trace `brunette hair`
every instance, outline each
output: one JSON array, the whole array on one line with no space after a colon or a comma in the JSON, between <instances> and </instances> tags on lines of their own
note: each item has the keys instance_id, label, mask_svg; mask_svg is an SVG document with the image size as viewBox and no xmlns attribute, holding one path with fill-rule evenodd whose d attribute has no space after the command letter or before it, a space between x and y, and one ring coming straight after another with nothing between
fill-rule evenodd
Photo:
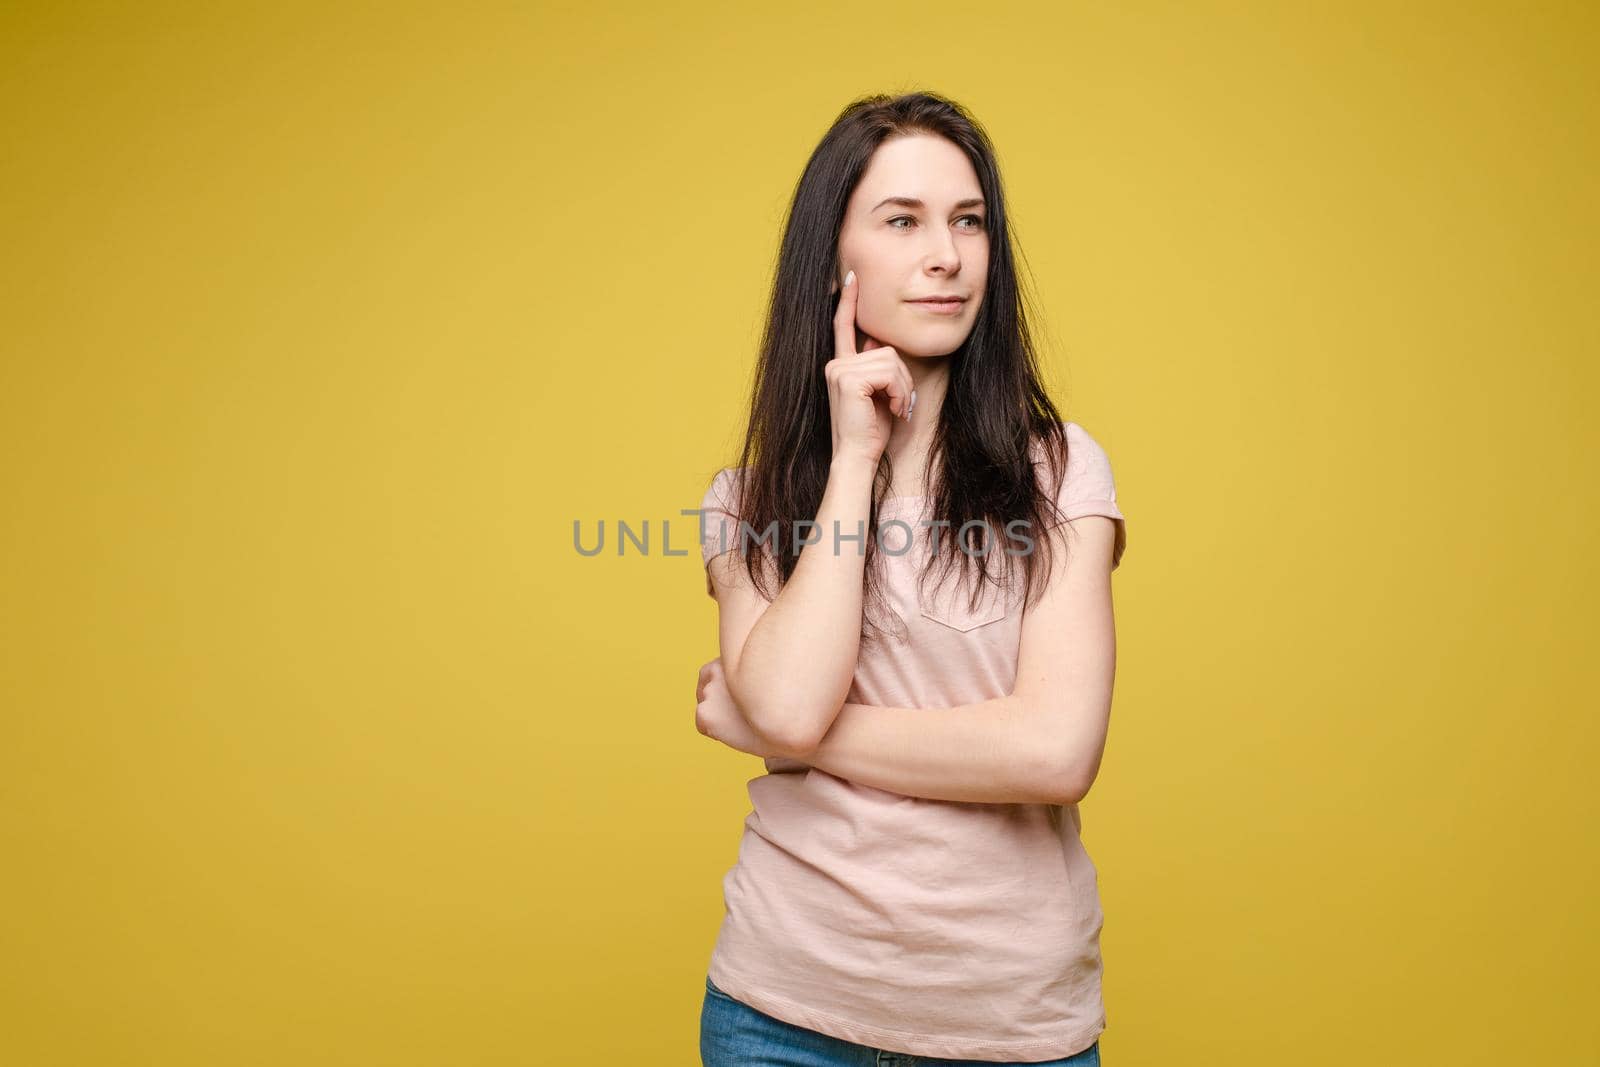
<instances>
[{"instance_id":1,"label":"brunette hair","mask_svg":"<svg viewBox=\"0 0 1600 1067\"><path fill-rule=\"evenodd\" d=\"M740 519L759 535L776 523L778 534L762 552L740 550L754 586L770 601L798 562L793 523L814 520L824 495L832 458L831 421L824 366L833 354L833 316L839 296L831 291L846 206L877 148L891 138L921 134L943 137L963 151L975 169L987 207L989 252L985 295L968 338L950 357L949 380L928 457L930 519L948 521L948 532L975 520L986 523L989 551L942 536L919 580L942 561L940 581L959 559L962 580L1010 584L1013 560L1022 560L1026 598L1032 599L1048 580L1052 539L1043 533L1061 520L1055 506L1065 474L1068 448L1064 422L1041 383L1035 350L1029 332L1002 183L993 149L985 131L960 105L938 94L920 91L893 96L875 93L845 106L813 151L797 184L787 213L760 348L735 490ZM878 514L893 473L886 453L876 473L865 546L867 605L884 604L876 569ZM1013 557L997 549L1000 532L1016 519L1028 519L1034 549ZM1045 460L1046 477L1041 481L1035 457ZM973 582L971 597L975 607L981 588Z\"/></svg>"}]
</instances>

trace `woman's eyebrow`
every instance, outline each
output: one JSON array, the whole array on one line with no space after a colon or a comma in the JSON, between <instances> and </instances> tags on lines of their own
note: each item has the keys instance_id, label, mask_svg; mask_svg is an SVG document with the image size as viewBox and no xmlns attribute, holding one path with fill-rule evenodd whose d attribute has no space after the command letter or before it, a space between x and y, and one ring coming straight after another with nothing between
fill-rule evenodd
<instances>
[{"instance_id":1,"label":"woman's eyebrow","mask_svg":"<svg viewBox=\"0 0 1600 1067\"><path fill-rule=\"evenodd\" d=\"M890 196L881 201L870 210L875 211L887 204L893 204L906 207L919 209L926 206L922 200L915 198L896 196ZM971 207L985 207L985 201L982 197L959 200L953 207L953 211Z\"/></svg>"}]
</instances>

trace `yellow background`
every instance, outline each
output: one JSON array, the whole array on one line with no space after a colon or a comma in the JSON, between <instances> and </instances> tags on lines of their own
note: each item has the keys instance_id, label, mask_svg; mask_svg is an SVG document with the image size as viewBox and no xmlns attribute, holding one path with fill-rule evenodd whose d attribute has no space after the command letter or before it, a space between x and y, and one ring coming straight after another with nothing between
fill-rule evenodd
<instances>
[{"instance_id":1,"label":"yellow background","mask_svg":"<svg viewBox=\"0 0 1600 1067\"><path fill-rule=\"evenodd\" d=\"M1596 1063L1595 550L1597 15L1588 4L514 5L22 3L0 7L0 621L0 1061L22 1065L694 1063L703 980L757 764L694 731L694 673L717 649L690 519L674 518L675 558L661 556L660 530L733 457L782 212L804 160L838 109L861 92L933 88L969 105L997 139L1057 397L1111 454L1131 538L1116 581L1120 672L1108 754L1083 816L1107 911L1104 1057L1109 1064ZM652 556L578 556L571 525L652 520Z\"/></svg>"}]
</instances>

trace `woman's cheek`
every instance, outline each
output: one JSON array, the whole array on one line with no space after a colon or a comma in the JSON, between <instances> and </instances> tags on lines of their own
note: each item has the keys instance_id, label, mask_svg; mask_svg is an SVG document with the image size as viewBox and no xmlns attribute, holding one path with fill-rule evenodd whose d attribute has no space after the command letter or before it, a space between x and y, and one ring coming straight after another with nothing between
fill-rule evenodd
<instances>
[{"instance_id":1,"label":"woman's cheek","mask_svg":"<svg viewBox=\"0 0 1600 1067\"><path fill-rule=\"evenodd\" d=\"M895 304L879 300L867 302L858 307L857 324L862 331L886 344L894 344L887 335L896 332Z\"/></svg>"}]
</instances>

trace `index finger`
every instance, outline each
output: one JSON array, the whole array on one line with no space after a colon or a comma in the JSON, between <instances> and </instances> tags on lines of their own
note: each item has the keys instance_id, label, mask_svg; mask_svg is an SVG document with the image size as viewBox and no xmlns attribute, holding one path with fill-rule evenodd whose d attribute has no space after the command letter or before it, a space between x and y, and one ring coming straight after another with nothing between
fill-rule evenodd
<instances>
[{"instance_id":1,"label":"index finger","mask_svg":"<svg viewBox=\"0 0 1600 1067\"><path fill-rule=\"evenodd\" d=\"M847 275L840 291L839 303L834 316L835 358L843 358L856 355L855 342L855 319L857 286L855 278L855 273L852 269Z\"/></svg>"}]
</instances>

